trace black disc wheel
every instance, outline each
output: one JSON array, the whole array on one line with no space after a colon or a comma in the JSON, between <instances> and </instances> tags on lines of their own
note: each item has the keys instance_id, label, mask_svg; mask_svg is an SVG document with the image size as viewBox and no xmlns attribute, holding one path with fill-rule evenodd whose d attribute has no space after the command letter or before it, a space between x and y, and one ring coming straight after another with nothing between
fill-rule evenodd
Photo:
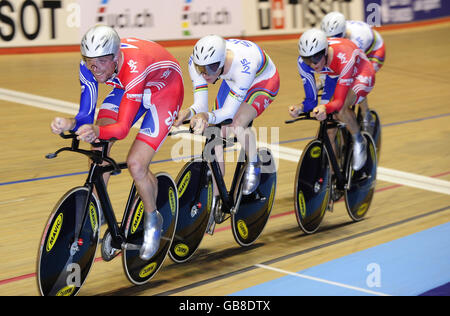
<instances>
[{"instance_id":1,"label":"black disc wheel","mask_svg":"<svg viewBox=\"0 0 450 316\"><path fill-rule=\"evenodd\" d=\"M277 173L274 159L269 149L261 148L257 150L261 164L261 175L260 184L254 192L248 195L243 195L241 190L244 170L240 173L239 186L234 199L237 203L236 212L231 216L232 220L232 227L233 235L238 244L242 246L249 246L255 242L262 232L269 218L272 209L276 191L277 179Z\"/></svg>"},{"instance_id":2,"label":"black disc wheel","mask_svg":"<svg viewBox=\"0 0 450 316\"><path fill-rule=\"evenodd\" d=\"M158 194L156 203L157 207L163 218L163 226L161 234L161 239L159 248L153 257L148 260L142 260L139 255L141 246L144 239L144 204L137 195L132 212L130 212L125 231L127 245L123 251L123 264L127 277L133 284L140 285L149 281L158 271L162 265L166 257L171 245L175 231L178 215L178 203L177 188L175 183L169 175L165 173L159 173L156 175L158 182Z\"/></svg>"},{"instance_id":3,"label":"black disc wheel","mask_svg":"<svg viewBox=\"0 0 450 316\"><path fill-rule=\"evenodd\" d=\"M305 233L311 234L317 231L324 217L330 199L331 177L331 170L327 152L323 143L319 140L315 139L308 144L303 151L297 169L295 180L294 196L295 212L298 224Z\"/></svg>"},{"instance_id":4,"label":"black disc wheel","mask_svg":"<svg viewBox=\"0 0 450 316\"><path fill-rule=\"evenodd\" d=\"M48 221L42 237L38 255L37 278L40 294L44 296L73 296L77 294L85 281L94 261L99 239L100 223L99 203L92 194L87 205L88 211L86 215L84 211L89 191L88 187L77 187L67 192L57 204Z\"/></svg>"},{"instance_id":5,"label":"black disc wheel","mask_svg":"<svg viewBox=\"0 0 450 316\"><path fill-rule=\"evenodd\" d=\"M200 158L196 158L186 164L179 173L176 181L178 189L179 209L179 215L174 240L170 249L169 255L172 260L177 263L182 263L187 261L192 257L199 246L205 234L210 216L213 196L213 187L211 173L207 163Z\"/></svg>"},{"instance_id":6,"label":"black disc wheel","mask_svg":"<svg viewBox=\"0 0 450 316\"><path fill-rule=\"evenodd\" d=\"M347 177L350 179L344 194L347 209L349 216L355 221L361 221L368 212L374 194L376 181L377 167L377 161L376 146L371 136L366 132L362 132L362 134L365 138L367 143L367 158L365 164L360 170L354 171L352 167L352 159L349 159L346 169ZM353 151L351 155L353 156Z\"/></svg>"}]
</instances>

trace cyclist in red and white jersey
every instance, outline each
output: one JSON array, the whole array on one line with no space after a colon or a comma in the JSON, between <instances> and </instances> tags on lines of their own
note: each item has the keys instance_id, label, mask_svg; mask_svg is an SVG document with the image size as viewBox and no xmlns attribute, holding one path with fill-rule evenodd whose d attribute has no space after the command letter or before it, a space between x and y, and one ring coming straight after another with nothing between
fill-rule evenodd
<instances>
[{"instance_id":1,"label":"cyclist in red and white jersey","mask_svg":"<svg viewBox=\"0 0 450 316\"><path fill-rule=\"evenodd\" d=\"M384 63L385 59L385 45L381 35L368 24L361 21L346 21L345 16L339 12L329 12L323 19L321 23L321 29L326 33L327 37L336 37L349 39L357 45L365 53L372 64L376 72L380 70ZM372 118L369 109L368 103L366 97L360 105L363 117L362 125L365 130L370 130L370 126Z\"/></svg>"},{"instance_id":2,"label":"cyclist in red and white jersey","mask_svg":"<svg viewBox=\"0 0 450 316\"><path fill-rule=\"evenodd\" d=\"M350 107L361 102L373 88L375 81L375 70L363 51L356 46L353 42L347 39L335 38L328 39L323 31L318 29L310 29L299 38L299 70L304 84L306 97L304 103L289 107L289 114L294 117L301 112L312 111L314 116L319 120L324 120L329 113L337 112L337 118L345 123L354 140L353 170L359 170L364 165L366 158L366 141L362 136L354 113ZM333 95L333 99L324 104L317 105L317 91L315 87L314 73L322 74L338 79ZM335 131L330 131L330 139L334 139ZM327 90L327 80L323 89Z\"/></svg>"},{"instance_id":3,"label":"cyclist in red and white jersey","mask_svg":"<svg viewBox=\"0 0 450 316\"><path fill-rule=\"evenodd\" d=\"M184 92L182 75L179 63L166 49L154 42L133 38L125 38L121 40L113 27L98 25L88 30L81 41L81 52L83 59L80 64L80 81L82 89L79 112L75 118L55 118L51 124L52 131L57 134L69 130L76 131L79 139L91 143L98 139L122 139L126 137L134 123L144 115L140 130L128 154L127 164L145 208L144 224L145 228L144 241L139 255L145 260L151 258L159 247L163 218L156 208L157 180L155 176L149 169L150 162L167 136L183 102ZM115 87L104 101L98 113L96 124L93 125L98 92L98 82Z\"/></svg>"}]
</instances>

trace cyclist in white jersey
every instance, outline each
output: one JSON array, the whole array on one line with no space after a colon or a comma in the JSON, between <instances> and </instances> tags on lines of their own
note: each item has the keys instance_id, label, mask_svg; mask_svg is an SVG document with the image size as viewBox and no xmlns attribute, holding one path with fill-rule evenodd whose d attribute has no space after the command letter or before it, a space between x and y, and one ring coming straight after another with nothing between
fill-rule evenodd
<instances>
[{"instance_id":1,"label":"cyclist in white jersey","mask_svg":"<svg viewBox=\"0 0 450 316\"><path fill-rule=\"evenodd\" d=\"M344 15L339 12L330 12L323 19L321 25L322 30L326 33L327 37L340 37L347 38L354 42L360 49L364 51L371 62L376 72L383 66L385 58L385 47L383 39L380 34L367 23L360 21L346 21Z\"/></svg>"},{"instance_id":2,"label":"cyclist in white jersey","mask_svg":"<svg viewBox=\"0 0 450 316\"><path fill-rule=\"evenodd\" d=\"M243 193L247 195L253 192L259 184L261 168L256 149L256 142L254 132L248 127L251 122L263 112L274 99L278 92L280 83L278 71L269 56L256 44L247 40L233 39L225 40L221 37L216 35L209 35L202 38L196 43L189 61L189 71L193 85L194 95L194 104L188 108L181 110L174 125L179 126L185 120L189 119L195 134L202 134L208 124L217 124L228 119L233 119L232 124L222 129L222 136L233 133L245 150L249 161L245 175ZM208 103L208 84L215 84L219 79L223 79L222 83L215 101L214 109L209 112ZM215 146L215 152L224 175L223 146ZM215 201L218 195L218 188L214 185Z\"/></svg>"}]
</instances>

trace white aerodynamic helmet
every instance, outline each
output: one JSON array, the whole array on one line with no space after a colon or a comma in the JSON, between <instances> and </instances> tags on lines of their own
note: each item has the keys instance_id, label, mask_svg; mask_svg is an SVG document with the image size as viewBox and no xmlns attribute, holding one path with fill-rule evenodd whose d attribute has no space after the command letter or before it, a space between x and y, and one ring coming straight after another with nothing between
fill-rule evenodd
<instances>
[{"instance_id":1,"label":"white aerodynamic helmet","mask_svg":"<svg viewBox=\"0 0 450 316\"><path fill-rule=\"evenodd\" d=\"M211 74L217 72L217 70L224 66L226 54L226 41L221 37L217 35L209 35L200 39L195 45L193 51L193 61L195 65L196 69L199 73Z\"/></svg>"},{"instance_id":2,"label":"white aerodynamic helmet","mask_svg":"<svg viewBox=\"0 0 450 316\"><path fill-rule=\"evenodd\" d=\"M325 54L328 47L328 43L326 35L324 31L314 28L303 33L300 38L298 42L298 46L299 52L301 57L310 57L322 52Z\"/></svg>"},{"instance_id":3,"label":"white aerodynamic helmet","mask_svg":"<svg viewBox=\"0 0 450 316\"><path fill-rule=\"evenodd\" d=\"M82 56L90 58L100 57L113 54L112 55L116 56L120 50L120 38L116 31L111 27L103 25L98 25L91 28L86 32L81 41L81 52Z\"/></svg>"},{"instance_id":4,"label":"white aerodynamic helmet","mask_svg":"<svg viewBox=\"0 0 450 316\"><path fill-rule=\"evenodd\" d=\"M338 12L329 12L322 20L321 25L321 29L325 32L328 37L343 37L346 30L346 21L345 17L342 13Z\"/></svg>"}]
</instances>

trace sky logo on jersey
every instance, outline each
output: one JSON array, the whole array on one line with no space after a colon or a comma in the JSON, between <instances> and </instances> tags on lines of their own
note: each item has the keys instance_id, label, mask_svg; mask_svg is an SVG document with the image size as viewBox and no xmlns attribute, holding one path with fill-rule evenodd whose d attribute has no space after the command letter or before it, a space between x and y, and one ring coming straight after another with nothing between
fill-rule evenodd
<instances>
[{"instance_id":1,"label":"sky logo on jersey","mask_svg":"<svg viewBox=\"0 0 450 316\"><path fill-rule=\"evenodd\" d=\"M172 126L178 115L177 111L171 112L172 111L168 111L168 114L169 116L165 121L166 126L169 126L169 130L171 126Z\"/></svg>"},{"instance_id":2,"label":"sky logo on jersey","mask_svg":"<svg viewBox=\"0 0 450 316\"><path fill-rule=\"evenodd\" d=\"M251 62L250 62L246 59L244 57L244 59L240 61L242 66L243 66L243 71L242 69L241 73L249 74L250 76L250 72L249 71Z\"/></svg>"},{"instance_id":3,"label":"sky logo on jersey","mask_svg":"<svg viewBox=\"0 0 450 316\"><path fill-rule=\"evenodd\" d=\"M137 66L137 62L130 59L128 63L128 65L130 68L130 73L138 73Z\"/></svg>"},{"instance_id":4,"label":"sky logo on jersey","mask_svg":"<svg viewBox=\"0 0 450 316\"><path fill-rule=\"evenodd\" d=\"M340 59L342 64L345 64L349 61L346 58L346 57L345 53L339 52L341 53L338 53L337 57Z\"/></svg>"}]
</instances>

